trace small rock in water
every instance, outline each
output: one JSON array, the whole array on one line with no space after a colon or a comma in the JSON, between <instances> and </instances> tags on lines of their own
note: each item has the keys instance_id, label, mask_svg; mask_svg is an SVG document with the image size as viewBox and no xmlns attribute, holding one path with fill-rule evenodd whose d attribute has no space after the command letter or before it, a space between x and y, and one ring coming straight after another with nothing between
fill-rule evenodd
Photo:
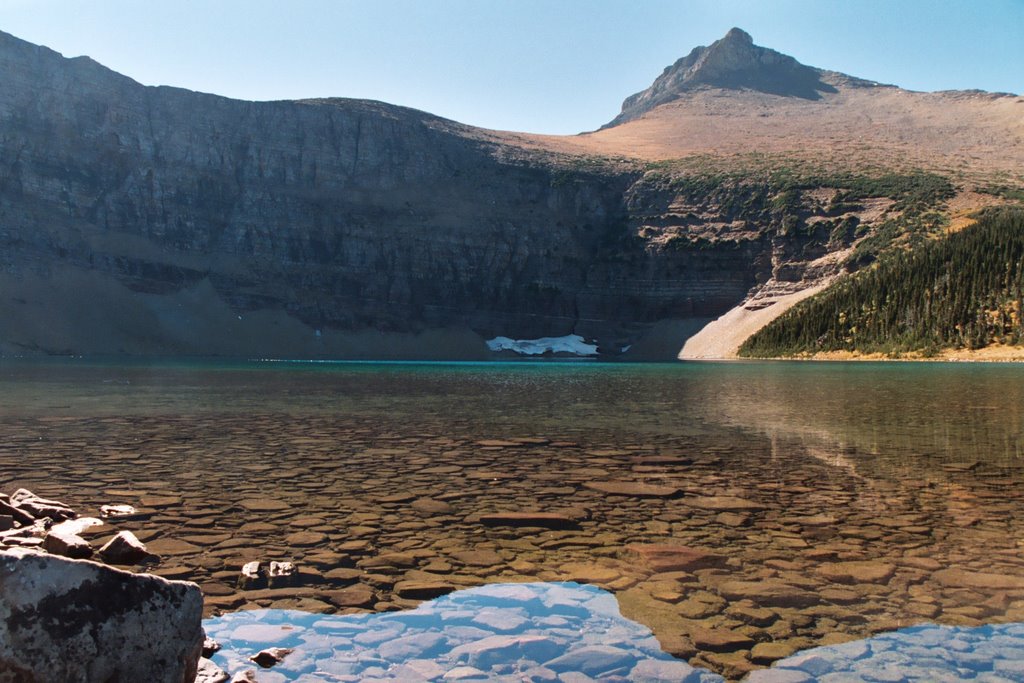
<instances>
[{"instance_id":1,"label":"small rock in water","mask_svg":"<svg viewBox=\"0 0 1024 683\"><path fill-rule=\"evenodd\" d=\"M268 583L271 588L285 587L293 585L298 577L296 566L291 562L285 561L279 562L275 561L271 561L268 566L266 573Z\"/></svg>"},{"instance_id":2,"label":"small rock in water","mask_svg":"<svg viewBox=\"0 0 1024 683\"><path fill-rule=\"evenodd\" d=\"M42 498L36 495L27 489L18 489L10 498L11 504L38 519L46 517L56 521L62 521L76 517L76 513L67 505L61 502Z\"/></svg>"},{"instance_id":3,"label":"small rock in water","mask_svg":"<svg viewBox=\"0 0 1024 683\"><path fill-rule=\"evenodd\" d=\"M248 590L262 588L266 586L266 579L262 571L261 563L258 561L252 561L243 565L238 582L238 587L243 590Z\"/></svg>"},{"instance_id":4,"label":"small rock in water","mask_svg":"<svg viewBox=\"0 0 1024 683\"><path fill-rule=\"evenodd\" d=\"M291 506L279 500L268 498L255 498L240 501L239 505L252 512L276 512L290 509Z\"/></svg>"},{"instance_id":5,"label":"small rock in water","mask_svg":"<svg viewBox=\"0 0 1024 683\"><path fill-rule=\"evenodd\" d=\"M151 508L161 508L175 506L181 504L181 497L173 495L148 495L141 498L140 502L144 507Z\"/></svg>"},{"instance_id":6,"label":"small rock in water","mask_svg":"<svg viewBox=\"0 0 1024 683\"><path fill-rule=\"evenodd\" d=\"M482 549L462 551L452 553L452 557L463 564L473 567L488 567L498 565L504 562L502 557L492 550L482 548Z\"/></svg>"},{"instance_id":7,"label":"small rock in water","mask_svg":"<svg viewBox=\"0 0 1024 683\"><path fill-rule=\"evenodd\" d=\"M93 551L89 543L79 536L73 534L50 531L44 538L42 545L43 549L52 554L75 559L86 559L92 556Z\"/></svg>"},{"instance_id":8,"label":"small rock in water","mask_svg":"<svg viewBox=\"0 0 1024 683\"><path fill-rule=\"evenodd\" d=\"M98 551L100 556L105 562L112 564L133 565L152 557L145 545L130 531L121 531Z\"/></svg>"},{"instance_id":9,"label":"small rock in water","mask_svg":"<svg viewBox=\"0 0 1024 683\"><path fill-rule=\"evenodd\" d=\"M254 670L238 671L230 680L230 683L258 683L258 679Z\"/></svg>"},{"instance_id":10,"label":"small rock in water","mask_svg":"<svg viewBox=\"0 0 1024 683\"><path fill-rule=\"evenodd\" d=\"M274 647L265 649L250 658L250 660L263 668L270 668L279 663L288 655L292 653L294 649Z\"/></svg>"},{"instance_id":11,"label":"small rock in water","mask_svg":"<svg viewBox=\"0 0 1024 683\"><path fill-rule=\"evenodd\" d=\"M216 664L207 658L205 654L199 659L198 670L194 683L226 683L229 679L229 675Z\"/></svg>"},{"instance_id":12,"label":"small rock in water","mask_svg":"<svg viewBox=\"0 0 1024 683\"><path fill-rule=\"evenodd\" d=\"M213 638L206 636L202 646L202 657L206 658L210 657L221 649L221 646L219 642Z\"/></svg>"},{"instance_id":13,"label":"small rock in water","mask_svg":"<svg viewBox=\"0 0 1024 683\"><path fill-rule=\"evenodd\" d=\"M103 518L125 518L133 516L137 511L135 507L125 504L116 504L114 505L104 505L100 507L100 513Z\"/></svg>"}]
</instances>

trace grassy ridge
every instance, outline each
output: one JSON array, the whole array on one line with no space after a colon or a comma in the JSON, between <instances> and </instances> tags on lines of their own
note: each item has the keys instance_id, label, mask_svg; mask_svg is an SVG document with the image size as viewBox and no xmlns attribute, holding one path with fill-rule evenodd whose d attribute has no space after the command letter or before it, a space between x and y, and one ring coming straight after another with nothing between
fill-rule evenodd
<instances>
[{"instance_id":1,"label":"grassy ridge","mask_svg":"<svg viewBox=\"0 0 1024 683\"><path fill-rule=\"evenodd\" d=\"M1024 344L1024 209L1005 209L985 213L977 224L938 241L930 242L912 250L890 254L874 267L852 275L818 295L800 303L748 339L740 349L741 357L777 357L836 350L889 353L919 352L928 355L942 348L980 348L993 343Z\"/></svg>"}]
</instances>

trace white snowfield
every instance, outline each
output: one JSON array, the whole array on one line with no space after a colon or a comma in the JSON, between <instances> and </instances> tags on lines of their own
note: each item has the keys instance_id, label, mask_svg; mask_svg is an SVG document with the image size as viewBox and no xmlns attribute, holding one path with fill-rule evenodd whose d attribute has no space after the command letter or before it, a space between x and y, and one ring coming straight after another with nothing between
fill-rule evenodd
<instances>
[{"instance_id":1,"label":"white snowfield","mask_svg":"<svg viewBox=\"0 0 1024 683\"><path fill-rule=\"evenodd\" d=\"M587 343L581 335L566 335L561 337L548 337L533 339L516 340L503 336L499 336L486 342L489 349L496 352L509 350L522 355L541 355L547 353L565 353L580 356L590 356L597 355L598 351L597 345Z\"/></svg>"}]
</instances>

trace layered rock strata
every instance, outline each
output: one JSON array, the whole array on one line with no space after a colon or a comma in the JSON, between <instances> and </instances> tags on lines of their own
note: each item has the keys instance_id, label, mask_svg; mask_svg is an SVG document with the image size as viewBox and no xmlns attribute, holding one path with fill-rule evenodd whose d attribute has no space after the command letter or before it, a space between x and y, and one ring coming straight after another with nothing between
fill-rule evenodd
<instances>
[{"instance_id":1,"label":"layered rock strata","mask_svg":"<svg viewBox=\"0 0 1024 683\"><path fill-rule=\"evenodd\" d=\"M143 86L86 58L66 59L51 51L0 33L0 236L0 315L4 320L0 354L125 354L335 357L487 357L484 340L502 336L525 339L576 334L598 343L601 353L675 356L682 338L655 353L643 337L665 335L659 320L707 320L729 310L770 278L801 281L807 235L779 236L772 222L738 217L735 207L749 192L685 201L647 176L642 163L537 149L512 136L494 134L406 108L366 101L333 99L248 103L172 88ZM692 325L672 329L674 337L690 333Z\"/></svg>"}]
</instances>

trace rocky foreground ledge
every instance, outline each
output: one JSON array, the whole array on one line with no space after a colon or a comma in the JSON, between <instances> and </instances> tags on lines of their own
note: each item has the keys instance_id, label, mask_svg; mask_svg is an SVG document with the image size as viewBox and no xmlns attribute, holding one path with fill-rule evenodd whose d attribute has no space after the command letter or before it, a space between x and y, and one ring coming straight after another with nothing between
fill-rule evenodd
<instances>
[{"instance_id":1,"label":"rocky foreground ledge","mask_svg":"<svg viewBox=\"0 0 1024 683\"><path fill-rule=\"evenodd\" d=\"M193 683L204 642L202 623L203 596L197 584L123 571L90 561L48 555L37 550L16 548L0 551L0 682L112 681L145 681L149 683Z\"/></svg>"},{"instance_id":2,"label":"rocky foreground ledge","mask_svg":"<svg viewBox=\"0 0 1024 683\"><path fill-rule=\"evenodd\" d=\"M203 596L198 584L130 572L85 559L94 556L91 544L79 535L104 524L102 520L78 516L70 506L20 489L10 496L0 494L0 683L25 683L71 681L145 681L149 683L194 683L205 641L202 625ZM99 549L98 556L107 563L129 565L155 559L130 531L121 531ZM115 517L131 513L127 506L110 506L102 511L105 517Z\"/></svg>"}]
</instances>

